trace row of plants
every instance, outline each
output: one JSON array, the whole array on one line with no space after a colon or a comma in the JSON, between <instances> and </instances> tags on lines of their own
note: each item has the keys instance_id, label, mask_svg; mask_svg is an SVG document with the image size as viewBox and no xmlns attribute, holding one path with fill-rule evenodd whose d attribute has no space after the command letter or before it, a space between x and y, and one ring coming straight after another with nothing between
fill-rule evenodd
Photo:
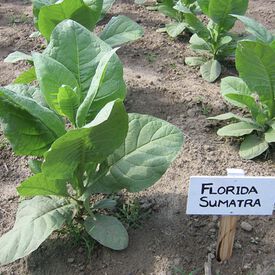
<instances>
[{"instance_id":1,"label":"row of plants","mask_svg":"<svg viewBox=\"0 0 275 275\"><path fill-rule=\"evenodd\" d=\"M170 36L175 37L185 31L191 33L190 47L198 56L185 57L185 64L192 66L200 66L200 72L203 78L209 82L214 82L220 76L222 69L221 63L235 58L236 68L239 74L239 78L230 76L222 79L221 84L221 94L226 101L236 107L241 108L240 112L244 112L244 116L228 113L208 118L216 120L231 120L235 122L219 129L217 135L228 137L243 137L240 148L240 156L245 159L252 159L260 155L269 149L275 141L275 123L274 102L275 92L274 88L275 78L275 36L262 25L253 19L244 16L248 6L248 0L196 0L182 0L178 1L170 0L164 0L157 3L157 10L171 18L173 22L167 25L164 29ZM248 34L244 37L231 32L237 20L241 21L244 25Z\"/></svg>"},{"instance_id":2,"label":"row of plants","mask_svg":"<svg viewBox=\"0 0 275 275\"><path fill-rule=\"evenodd\" d=\"M54 1L33 1L36 27L49 43L42 53L34 52L30 55L19 52L14 53L7 57L6 61L14 62L25 59L31 64L31 68L19 76L14 83L0 88L0 119L2 131L10 143L16 155L30 157L29 166L33 174L16 187L21 199L13 228L0 238L0 264L4 265L26 256L35 250L55 231L67 227L79 228L99 243L114 250L122 250L128 246L128 235L124 226L110 210L117 204L112 197L105 196L124 189L130 192L137 192L149 187L161 178L182 147L183 135L179 129L165 121L148 115L126 112L123 101L126 96L126 87L123 77L123 66L116 53L117 49L111 47L136 39L142 35L141 28L135 23L123 16L113 18L98 36L91 30L106 11L106 4L101 1L74 0Z\"/></svg>"}]
</instances>

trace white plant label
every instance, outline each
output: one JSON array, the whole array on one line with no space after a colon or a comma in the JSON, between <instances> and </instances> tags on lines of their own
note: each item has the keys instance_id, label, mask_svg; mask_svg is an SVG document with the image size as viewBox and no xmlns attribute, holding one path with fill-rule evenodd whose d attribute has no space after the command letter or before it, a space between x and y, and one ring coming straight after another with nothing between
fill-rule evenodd
<instances>
[{"instance_id":1,"label":"white plant label","mask_svg":"<svg viewBox=\"0 0 275 275\"><path fill-rule=\"evenodd\" d=\"M214 177L194 176L190 178L190 182L187 206L187 214L204 215L272 215L275 199L275 177L246 177L242 176L238 177L234 176L218 176Z\"/></svg>"}]
</instances>

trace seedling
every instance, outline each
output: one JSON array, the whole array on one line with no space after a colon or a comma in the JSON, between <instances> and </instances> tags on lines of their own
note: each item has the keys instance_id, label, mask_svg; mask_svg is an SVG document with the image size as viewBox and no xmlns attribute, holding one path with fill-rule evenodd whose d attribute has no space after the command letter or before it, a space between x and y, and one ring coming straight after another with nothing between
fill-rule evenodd
<instances>
[{"instance_id":1,"label":"seedling","mask_svg":"<svg viewBox=\"0 0 275 275\"><path fill-rule=\"evenodd\" d=\"M157 8L159 12L160 12L166 16L170 17L172 21L172 23L166 24L166 26L165 27L158 30L160 32L167 32L169 36L173 38L177 37L179 35L189 28L189 26L185 19L185 13L187 12L191 12L195 14L199 13L200 11L197 1L193 0L184 0L180 1L170 0L162 0L157 4Z\"/></svg>"},{"instance_id":2,"label":"seedling","mask_svg":"<svg viewBox=\"0 0 275 275\"><path fill-rule=\"evenodd\" d=\"M220 61L222 61L226 58L234 55L234 53L236 46L237 37L228 32L234 27L236 19L235 17L231 16L232 13L242 15L246 12L248 4L248 0L226 0L222 1L216 0L197 0L198 4L205 15L209 17L209 22L207 26L204 25L202 21L191 12L185 12L185 19L194 33L190 40L191 48L193 50L199 54L199 56L193 57L187 57L185 60L186 64L193 66L200 66L200 71L203 78L209 82L213 82L221 75L221 66Z\"/></svg>"},{"instance_id":3,"label":"seedling","mask_svg":"<svg viewBox=\"0 0 275 275\"><path fill-rule=\"evenodd\" d=\"M262 42L247 41L243 41L238 43L236 54L236 65L240 78L234 77L227 77L222 80L221 87L221 92L224 99L235 106L248 110L251 115L245 117L229 113L210 118L218 120L228 120L232 119L239 122L225 126L217 131L218 135L225 136L244 137L240 147L240 156L245 159L252 159L264 153L275 140L275 103L274 98L275 92L274 88L275 78L275 49L271 46Z\"/></svg>"},{"instance_id":4,"label":"seedling","mask_svg":"<svg viewBox=\"0 0 275 275\"><path fill-rule=\"evenodd\" d=\"M94 200L97 193L113 193L125 189L131 192L138 192L153 185L163 174L177 155L183 143L182 133L174 126L162 120L150 116L137 114L127 114L123 103L126 93L122 64L112 48L83 26L71 20L65 20L54 28L49 44L44 53L32 53L32 59L39 87L14 84L0 89L0 120L2 129L17 155L40 157L30 162L30 167L34 175L22 182L17 190L21 197L26 198L19 205L14 227L0 238L0 265L8 264L33 252L55 231L72 224L78 228L85 230L90 237L105 246L115 250L122 250L128 246L128 234L124 226L116 217L108 215L105 211L114 205L113 199Z\"/></svg>"}]
</instances>

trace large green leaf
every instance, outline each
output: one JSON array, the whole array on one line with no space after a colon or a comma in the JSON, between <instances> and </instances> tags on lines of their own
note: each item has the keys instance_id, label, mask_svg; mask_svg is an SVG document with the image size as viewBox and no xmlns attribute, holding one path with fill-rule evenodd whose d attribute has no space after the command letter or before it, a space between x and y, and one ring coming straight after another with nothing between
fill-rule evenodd
<instances>
[{"instance_id":1,"label":"large green leaf","mask_svg":"<svg viewBox=\"0 0 275 275\"><path fill-rule=\"evenodd\" d=\"M88 114L89 110L99 91L100 84L101 84L105 76L105 75L108 65L109 62L116 50L117 49L113 49L112 51L106 53L101 59L99 63L87 94L85 98L79 107L77 111L77 115L76 118L78 127L82 127L86 122L86 118Z\"/></svg>"},{"instance_id":2,"label":"large green leaf","mask_svg":"<svg viewBox=\"0 0 275 275\"><path fill-rule=\"evenodd\" d=\"M103 1L101 0L63 0L62 2L53 4L54 5L43 6L40 10L38 18L38 26L39 30L44 37L49 41L52 32L57 24L61 22L66 19L71 19L79 23L85 27L92 30L95 26L99 18L100 18Z\"/></svg>"},{"instance_id":3,"label":"large green leaf","mask_svg":"<svg viewBox=\"0 0 275 275\"><path fill-rule=\"evenodd\" d=\"M273 128L269 128L271 129L267 129L269 130L265 132L265 141L269 143L275 142L275 130Z\"/></svg>"},{"instance_id":4,"label":"large green leaf","mask_svg":"<svg viewBox=\"0 0 275 275\"><path fill-rule=\"evenodd\" d=\"M122 144L126 136L128 128L128 116L121 101L117 100L116 102L110 102L102 109L94 120L82 128L69 131L69 132L54 142L50 150L45 155L45 161L42 166L42 171L45 175L45 176L57 179L71 179L76 168L80 165L84 166L87 162L101 162L117 148Z\"/></svg>"},{"instance_id":5,"label":"large green leaf","mask_svg":"<svg viewBox=\"0 0 275 275\"><path fill-rule=\"evenodd\" d=\"M37 196L30 200L26 200L20 203L15 222L14 227L0 238L0 245L1 249L0 258L0 265L4 265L26 256L38 248L42 242L46 240L54 230L60 229L66 220L72 219L74 206L63 199L59 199L52 197L41 197Z\"/></svg>"},{"instance_id":6,"label":"large green leaf","mask_svg":"<svg viewBox=\"0 0 275 275\"><path fill-rule=\"evenodd\" d=\"M228 120L233 119L246 122L249 123L253 123L253 120L251 119L242 117L238 115L232 114L234 113L228 112L230 113L227 113L219 115L212 117L207 118L207 119L214 120Z\"/></svg>"},{"instance_id":7,"label":"large green leaf","mask_svg":"<svg viewBox=\"0 0 275 275\"><path fill-rule=\"evenodd\" d=\"M37 53L33 53L33 57L37 78L40 85L41 91L45 98L48 105L58 113L62 114L62 112L59 105L57 95L58 97L59 88L63 85L67 85L74 89L79 87L77 81L74 76L72 72L71 72L63 65L59 62L48 56L44 54Z\"/></svg>"},{"instance_id":8,"label":"large green leaf","mask_svg":"<svg viewBox=\"0 0 275 275\"><path fill-rule=\"evenodd\" d=\"M32 196L42 195L46 196L50 195L63 196L67 197L68 195L66 184L66 181L54 180L46 177L41 173L39 173L35 175L22 182L18 188L17 186L17 190L21 197L22 196L27 196L25 197Z\"/></svg>"},{"instance_id":9,"label":"large green leaf","mask_svg":"<svg viewBox=\"0 0 275 275\"><path fill-rule=\"evenodd\" d=\"M244 108L247 106L237 101L235 101L227 97L227 94L236 94L247 95L251 95L252 93L249 89L247 85L242 79L237 77L229 76L230 77L223 78L221 81L221 93L225 100L238 107Z\"/></svg>"},{"instance_id":10,"label":"large green leaf","mask_svg":"<svg viewBox=\"0 0 275 275\"><path fill-rule=\"evenodd\" d=\"M207 15L216 23L220 25L223 29L228 30L232 28L236 20L237 19L233 17L229 14L233 14L244 15L247 9L248 5L248 0L198 0L198 4L199 4L203 12Z\"/></svg>"},{"instance_id":11,"label":"large green leaf","mask_svg":"<svg viewBox=\"0 0 275 275\"><path fill-rule=\"evenodd\" d=\"M201 65L200 70L201 74L203 78L204 79L209 82L214 82L220 76L221 72L221 64L216 60L211 60Z\"/></svg>"},{"instance_id":12,"label":"large green leaf","mask_svg":"<svg viewBox=\"0 0 275 275\"><path fill-rule=\"evenodd\" d=\"M196 51L210 51L211 49L211 48L207 42L203 39L201 38L195 33L190 39L191 49L195 50Z\"/></svg>"},{"instance_id":13,"label":"large green leaf","mask_svg":"<svg viewBox=\"0 0 275 275\"><path fill-rule=\"evenodd\" d=\"M137 192L153 185L165 172L180 150L183 143L183 136L180 130L174 126L162 120L150 116L137 114L129 114L129 127L128 134L124 143L111 155L107 158L108 166L107 174L96 182L91 182L91 192L115 192L124 188L131 192Z\"/></svg>"},{"instance_id":14,"label":"large green leaf","mask_svg":"<svg viewBox=\"0 0 275 275\"><path fill-rule=\"evenodd\" d=\"M259 130L259 128L252 124L242 121L243 122L239 122L227 125L222 128L218 130L217 134L220 136L231 136L238 137L246 135L251 133L255 130Z\"/></svg>"},{"instance_id":15,"label":"large green leaf","mask_svg":"<svg viewBox=\"0 0 275 275\"><path fill-rule=\"evenodd\" d=\"M58 25L53 32L52 35L51 41L46 50L45 54L49 55L68 69L74 76L80 88L81 96L81 102L83 101L90 87L98 65L102 57L111 50L111 47L88 30L79 24L71 20L66 20ZM105 105L109 102L119 98L124 99L126 94L126 87L123 78L123 68L121 63L116 54L114 54L111 59L104 75L104 78L100 84L99 90L94 100L90 111L94 111L94 115Z\"/></svg>"},{"instance_id":16,"label":"large green leaf","mask_svg":"<svg viewBox=\"0 0 275 275\"><path fill-rule=\"evenodd\" d=\"M143 36L144 32L141 26L131 19L125 16L121 15L120 15L116 17L112 17L111 19L100 34L100 38L112 47L118 46L124 44L128 42L134 41L138 39Z\"/></svg>"},{"instance_id":17,"label":"large green leaf","mask_svg":"<svg viewBox=\"0 0 275 275\"><path fill-rule=\"evenodd\" d=\"M190 66L199 66L206 62L207 60L203 57L186 57L185 59L185 63Z\"/></svg>"},{"instance_id":18,"label":"large green leaf","mask_svg":"<svg viewBox=\"0 0 275 275\"><path fill-rule=\"evenodd\" d=\"M103 4L101 12L101 18L103 18L106 13L108 13L111 8L116 0L103 0Z\"/></svg>"},{"instance_id":19,"label":"large green leaf","mask_svg":"<svg viewBox=\"0 0 275 275\"><path fill-rule=\"evenodd\" d=\"M186 23L182 22L172 22L174 23L167 24L165 28L165 29L169 36L173 37L174 38L181 34L188 26Z\"/></svg>"},{"instance_id":20,"label":"large green leaf","mask_svg":"<svg viewBox=\"0 0 275 275\"><path fill-rule=\"evenodd\" d=\"M32 56L24 53L22 52L16 51L12 53L7 56L4 60L4 62L11 63L15 63L19 61L31 61L32 63Z\"/></svg>"},{"instance_id":21,"label":"large green leaf","mask_svg":"<svg viewBox=\"0 0 275 275\"><path fill-rule=\"evenodd\" d=\"M196 17L197 16L191 13L186 13L185 15L184 13L185 19L185 20L191 28L196 35L205 40L209 39L210 33L206 26Z\"/></svg>"},{"instance_id":22,"label":"large green leaf","mask_svg":"<svg viewBox=\"0 0 275 275\"><path fill-rule=\"evenodd\" d=\"M50 110L49 109L38 104L31 98L11 91L3 88L0 88L0 121L5 135L9 140L16 154L21 155L25 155L42 156L43 154L59 136L65 134L64 124L55 113Z\"/></svg>"},{"instance_id":23,"label":"large green leaf","mask_svg":"<svg viewBox=\"0 0 275 275\"><path fill-rule=\"evenodd\" d=\"M86 230L93 239L97 240L101 244L112 249L117 250L121 250L125 249L128 245L128 234L125 228L121 222L115 217L96 214L94 217L88 217L85 221L84 225Z\"/></svg>"},{"instance_id":24,"label":"large green leaf","mask_svg":"<svg viewBox=\"0 0 275 275\"><path fill-rule=\"evenodd\" d=\"M273 108L273 104L275 88L275 51L269 46L261 42L243 41L238 44L236 55L236 66L239 72L241 78L244 80L251 91L255 91L259 96L261 101L268 106L271 111ZM272 116L275 114L271 114Z\"/></svg>"},{"instance_id":25,"label":"large green leaf","mask_svg":"<svg viewBox=\"0 0 275 275\"><path fill-rule=\"evenodd\" d=\"M181 20L180 19L180 16L177 10L175 9L174 8L174 4L175 6L174 0L163 0L159 3L158 4L158 11L164 14L164 15L176 20L177 21Z\"/></svg>"},{"instance_id":26,"label":"large green leaf","mask_svg":"<svg viewBox=\"0 0 275 275\"><path fill-rule=\"evenodd\" d=\"M36 76L35 69L36 68L32 67L28 69L19 75L14 81L15 84L28 84L36 80Z\"/></svg>"},{"instance_id":27,"label":"large green leaf","mask_svg":"<svg viewBox=\"0 0 275 275\"><path fill-rule=\"evenodd\" d=\"M268 143L262 138L255 135L248 135L242 143L240 147L240 151L239 152L240 156L244 159L252 159L260 155L268 149Z\"/></svg>"},{"instance_id":28,"label":"large green leaf","mask_svg":"<svg viewBox=\"0 0 275 275\"><path fill-rule=\"evenodd\" d=\"M59 88L59 91L57 95L57 98L60 110L63 114L65 116L67 116L72 123L75 124L75 120L78 107L79 107L80 101L79 95L69 86L64 85Z\"/></svg>"},{"instance_id":29,"label":"large green leaf","mask_svg":"<svg viewBox=\"0 0 275 275\"><path fill-rule=\"evenodd\" d=\"M273 34L267 30L264 26L255 20L251 18L245 16L237 15L232 15L242 22L245 26L247 31L257 38L259 40L265 43L271 43L274 39Z\"/></svg>"}]
</instances>

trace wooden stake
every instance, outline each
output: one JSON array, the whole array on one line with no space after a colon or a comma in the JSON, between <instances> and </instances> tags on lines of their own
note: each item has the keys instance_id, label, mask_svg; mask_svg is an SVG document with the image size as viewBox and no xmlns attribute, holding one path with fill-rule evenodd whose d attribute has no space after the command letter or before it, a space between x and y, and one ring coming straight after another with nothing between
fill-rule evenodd
<instances>
[{"instance_id":1,"label":"wooden stake","mask_svg":"<svg viewBox=\"0 0 275 275\"><path fill-rule=\"evenodd\" d=\"M224 261L229 259L232 255L235 236L236 229L237 225L237 222L239 218L238 216L222 216L220 222L219 232L216 251L216 257L218 261ZM245 176L244 170L240 169L227 169L227 175L232 177L237 176Z\"/></svg>"},{"instance_id":2,"label":"wooden stake","mask_svg":"<svg viewBox=\"0 0 275 275\"><path fill-rule=\"evenodd\" d=\"M238 216L223 216L220 222L219 233L216 252L216 257L218 261L223 261L227 260L231 257L233 249L234 242L237 223L237 222L239 218Z\"/></svg>"}]
</instances>

